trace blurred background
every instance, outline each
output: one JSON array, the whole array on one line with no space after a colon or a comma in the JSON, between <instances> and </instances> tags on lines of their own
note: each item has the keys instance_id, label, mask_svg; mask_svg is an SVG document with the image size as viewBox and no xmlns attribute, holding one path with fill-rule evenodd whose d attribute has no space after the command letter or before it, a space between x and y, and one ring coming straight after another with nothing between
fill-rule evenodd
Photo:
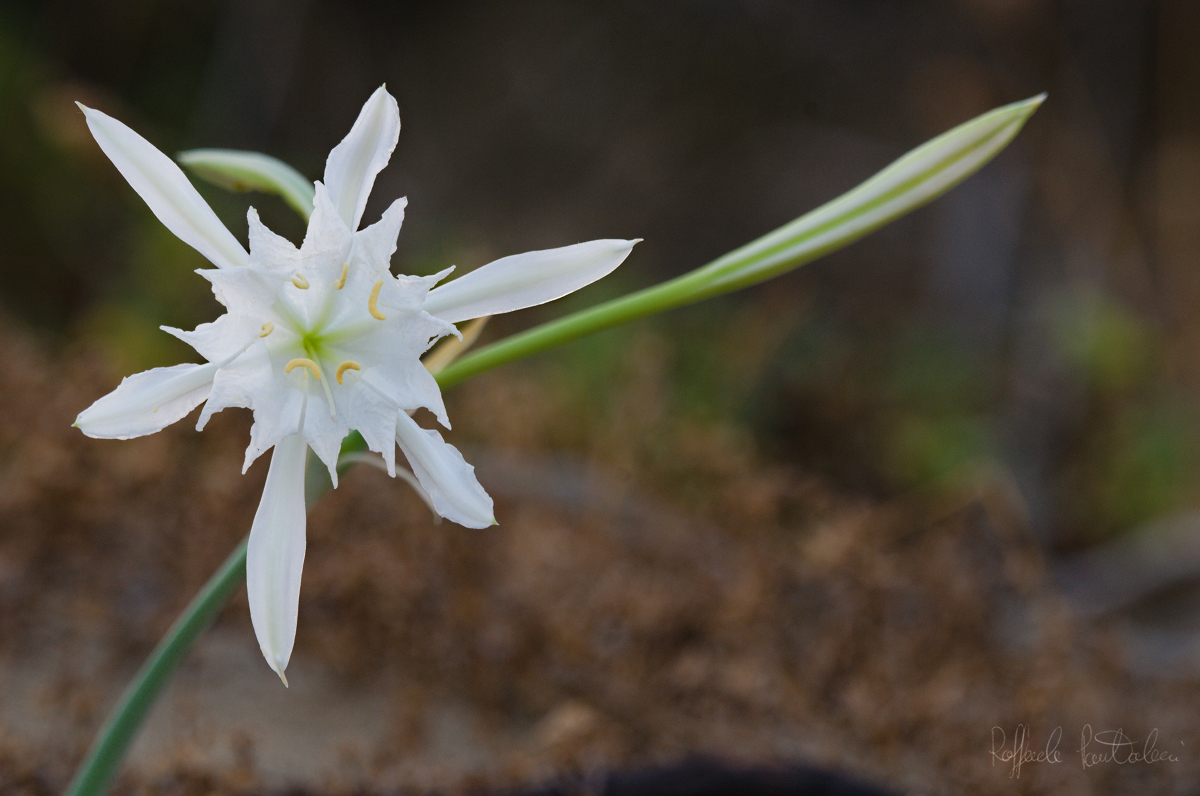
<instances>
[{"instance_id":1,"label":"blurred background","mask_svg":"<svg viewBox=\"0 0 1200 796\"><path fill-rule=\"evenodd\" d=\"M60 427L128 372L195 359L192 351L156 327L193 327L219 312L204 282L190 272L207 263L163 228L92 142L75 99L120 118L168 154L197 146L254 149L278 156L314 179L373 89L384 82L401 106L401 139L364 215L374 219L395 196L410 197L393 269L408 274L473 268L505 255L604 237L645 238L615 275L565 301L493 320L485 341L694 268L844 192L914 146L990 108L1044 92L1050 97L1012 145L980 173L936 203L844 250L763 286L578 342L449 394L453 442L473 452L502 501L548 501L594 519L651 498L751 554L812 542L829 516L858 518L844 539L904 539L910 530L981 514L1036 572L1036 599L1077 634L1106 633L1098 678L1192 684L1200 667L1200 253L1200 7L1149 0L959 0L808 2L335 3L316 0L7 2L0 6L0 304L16 358L4 366L16 402L4 440L9 517L0 524L0 605L25 610L35 570L76 596L96 576L52 563L95 536L55 536L61 515L35 508L83 498L28 481L29 429ZM742 750L750 760L814 756L900 787L1012 787L986 767L991 714L962 719L979 736L969 752L984 781L957 769L952 753L907 770L852 718L840 729L859 744ZM254 482L210 553L195 552L195 572L116 597L95 585L94 603L135 615L120 652L134 660L223 555L253 515ZM578 685L515 710L512 696L479 698L548 732L621 714ZM304 226L278 198L198 188L241 240L251 202L271 228L298 242ZM136 503L150 490L136 473L157 472L172 455L143 445L96 469L135 477L115 492ZM223 421L231 443L203 443L186 427L170 439L198 457L234 452L212 465L235 471L246 418ZM78 714L71 743L79 750L130 666L100 655L111 686ZM1123 772L1109 783L1072 770L1053 792L1123 792ZM517 475L545 462L569 484L548 498ZM828 693L860 666L842 649L814 693ZM883 613L871 632L920 636L923 620ZM629 740L586 759L637 762L639 742ZM93 478L66 440L63 456L44 467ZM1014 566L1005 553L975 551L979 573ZM337 617L340 602L317 591L309 615ZM1118 721L1129 693L1095 685ZM22 733L10 709L11 736L35 747L54 734ZM1048 733L1054 721L996 700ZM1014 660L1033 661L1040 643L1021 638ZM705 637L703 615L670 648ZM680 740L654 760L706 749ZM539 523L514 507L500 527ZM199 541L161 542L165 559ZM951 678L969 693L977 683L966 668ZM814 697L806 716L840 713ZM569 534L534 550L570 549ZM117 540L123 508L103 528ZM988 603L985 622L1012 609ZM1136 681L1139 699L1161 687ZM30 629L12 626L6 648ZM162 512L188 512L162 497Z\"/></svg>"}]
</instances>

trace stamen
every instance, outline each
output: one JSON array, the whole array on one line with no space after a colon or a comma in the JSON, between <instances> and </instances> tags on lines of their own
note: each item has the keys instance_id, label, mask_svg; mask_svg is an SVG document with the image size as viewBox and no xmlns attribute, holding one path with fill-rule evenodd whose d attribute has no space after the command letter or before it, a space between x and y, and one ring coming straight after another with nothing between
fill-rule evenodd
<instances>
[{"instance_id":1,"label":"stamen","mask_svg":"<svg viewBox=\"0 0 1200 796\"><path fill-rule=\"evenodd\" d=\"M304 367L309 369L317 380L321 378L319 369L315 362L306 358L297 358L288 362L285 366L285 373L290 373L295 367Z\"/></svg>"},{"instance_id":2,"label":"stamen","mask_svg":"<svg viewBox=\"0 0 1200 796\"><path fill-rule=\"evenodd\" d=\"M343 266L341 274L339 278L335 283L335 289L339 290L343 288L347 277L349 265L347 261Z\"/></svg>"},{"instance_id":3,"label":"stamen","mask_svg":"<svg viewBox=\"0 0 1200 796\"><path fill-rule=\"evenodd\" d=\"M377 304L380 291L383 285L382 280L375 283L369 297L368 309L371 315L378 320L385 320L386 316L378 309Z\"/></svg>"},{"instance_id":4,"label":"stamen","mask_svg":"<svg viewBox=\"0 0 1200 796\"><path fill-rule=\"evenodd\" d=\"M360 366L357 362L351 361L345 361L340 364L336 370L335 375L336 380L339 385L343 384L343 377L346 370L361 370Z\"/></svg>"},{"instance_id":5,"label":"stamen","mask_svg":"<svg viewBox=\"0 0 1200 796\"><path fill-rule=\"evenodd\" d=\"M267 322L262 325L262 331L259 337L264 338L273 332L274 326L272 322Z\"/></svg>"},{"instance_id":6,"label":"stamen","mask_svg":"<svg viewBox=\"0 0 1200 796\"><path fill-rule=\"evenodd\" d=\"M299 289L308 289L310 285L307 279L301 274L297 273L291 279L292 283Z\"/></svg>"},{"instance_id":7,"label":"stamen","mask_svg":"<svg viewBox=\"0 0 1200 796\"><path fill-rule=\"evenodd\" d=\"M217 364L217 368L220 369L226 367L240 356L253 345L253 340L247 343L238 351Z\"/></svg>"},{"instance_id":8,"label":"stamen","mask_svg":"<svg viewBox=\"0 0 1200 796\"><path fill-rule=\"evenodd\" d=\"M324 391L331 418L336 421L337 417L336 412L336 408L328 381L327 379L323 379L319 365L312 360L304 358L299 358L289 361L285 367L285 372L288 373L296 367L302 366L308 369L321 385ZM307 402L307 384L306 382L305 395L305 399ZM308 375L306 372L306 380Z\"/></svg>"},{"instance_id":9,"label":"stamen","mask_svg":"<svg viewBox=\"0 0 1200 796\"><path fill-rule=\"evenodd\" d=\"M331 419L337 421L336 406L333 397L330 385L327 379L320 379L321 385L324 391Z\"/></svg>"}]
</instances>

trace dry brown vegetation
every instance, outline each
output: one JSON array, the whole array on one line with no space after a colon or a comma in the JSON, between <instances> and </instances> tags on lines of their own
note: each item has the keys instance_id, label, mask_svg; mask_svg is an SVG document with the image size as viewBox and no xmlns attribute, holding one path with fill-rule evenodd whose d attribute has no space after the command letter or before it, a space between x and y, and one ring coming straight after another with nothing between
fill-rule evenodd
<instances>
[{"instance_id":1,"label":"dry brown vegetation","mask_svg":"<svg viewBox=\"0 0 1200 796\"><path fill-rule=\"evenodd\" d=\"M814 762L914 793L1072 793L1168 792L1197 776L1195 756L1157 764L1081 768L1076 750L1080 728L1122 729L1138 742L1157 727L1163 747L1191 749L1198 697L1191 679L1159 680L1131 672L1106 630L1084 624L1052 591L1045 562L998 490L989 488L935 506L914 499L878 504L834 491L810 474L762 459L739 429L670 416L654 409L661 360L649 335L639 339L603 413L583 424L574 398L530 367L489 374L452 392L453 435L497 499L498 527L482 532L432 522L421 502L378 471L359 467L312 512L292 690L284 692L255 650L243 596L239 596L188 660L148 725L119 786L122 793L260 793L290 786L316 792L478 792L706 753L748 763ZM249 525L266 465L238 475L249 413L223 412L202 435L185 422L161 434L130 442L90 441L68 426L71 418L115 378L87 351L55 359L11 326L0 373L0 679L0 794L57 793L134 666ZM1017 780L990 756L993 725L1012 732L1029 723L1035 746L1062 725L1064 763L1026 765Z\"/></svg>"}]
</instances>

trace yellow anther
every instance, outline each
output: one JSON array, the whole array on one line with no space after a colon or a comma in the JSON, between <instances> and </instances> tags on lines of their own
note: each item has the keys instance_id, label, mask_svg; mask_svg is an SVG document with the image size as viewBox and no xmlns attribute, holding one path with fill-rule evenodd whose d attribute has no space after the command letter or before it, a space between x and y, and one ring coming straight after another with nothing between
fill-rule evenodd
<instances>
[{"instance_id":1,"label":"yellow anther","mask_svg":"<svg viewBox=\"0 0 1200 796\"><path fill-rule=\"evenodd\" d=\"M298 273L292 277L291 281L298 289L308 289L310 285L307 279L301 274Z\"/></svg>"},{"instance_id":2,"label":"yellow anther","mask_svg":"<svg viewBox=\"0 0 1200 796\"><path fill-rule=\"evenodd\" d=\"M262 325L260 337L264 338L273 332L274 326L272 322L267 322Z\"/></svg>"},{"instance_id":3,"label":"yellow anther","mask_svg":"<svg viewBox=\"0 0 1200 796\"><path fill-rule=\"evenodd\" d=\"M343 288L348 274L348 263L344 263L343 268L341 274L339 278L335 283L335 288L339 290Z\"/></svg>"},{"instance_id":4,"label":"yellow anther","mask_svg":"<svg viewBox=\"0 0 1200 796\"><path fill-rule=\"evenodd\" d=\"M340 364L336 370L335 375L336 380L339 385L343 384L343 377L346 370L361 370L360 366L357 362L351 361L345 361Z\"/></svg>"},{"instance_id":5,"label":"yellow anther","mask_svg":"<svg viewBox=\"0 0 1200 796\"><path fill-rule=\"evenodd\" d=\"M369 297L368 308L371 315L377 319L385 321L386 317L378 308L377 303L380 291L383 285L382 280L375 283Z\"/></svg>"},{"instance_id":6,"label":"yellow anther","mask_svg":"<svg viewBox=\"0 0 1200 796\"><path fill-rule=\"evenodd\" d=\"M305 358L297 358L288 362L285 366L285 373L290 373L295 367L304 367L309 369L317 380L320 381L320 371L316 363L309 359Z\"/></svg>"}]
</instances>

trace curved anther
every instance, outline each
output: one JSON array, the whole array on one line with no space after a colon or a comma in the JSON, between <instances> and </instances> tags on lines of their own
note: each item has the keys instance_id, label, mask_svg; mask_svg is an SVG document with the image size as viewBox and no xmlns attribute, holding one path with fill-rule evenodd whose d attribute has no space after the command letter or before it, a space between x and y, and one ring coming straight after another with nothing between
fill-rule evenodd
<instances>
[{"instance_id":1,"label":"curved anther","mask_svg":"<svg viewBox=\"0 0 1200 796\"><path fill-rule=\"evenodd\" d=\"M297 273L292 277L291 281L298 289L308 289L310 285L307 279L301 274Z\"/></svg>"},{"instance_id":2,"label":"curved anther","mask_svg":"<svg viewBox=\"0 0 1200 796\"><path fill-rule=\"evenodd\" d=\"M335 379L339 385L343 384L343 377L346 370L361 370L361 366L357 362L351 361L343 361L338 367L335 372Z\"/></svg>"},{"instance_id":3,"label":"curved anther","mask_svg":"<svg viewBox=\"0 0 1200 796\"><path fill-rule=\"evenodd\" d=\"M273 323L268 321L262 325L261 329L262 329L261 333L259 336L260 338L264 338L268 336L273 331L274 327Z\"/></svg>"},{"instance_id":4,"label":"curved anther","mask_svg":"<svg viewBox=\"0 0 1200 796\"><path fill-rule=\"evenodd\" d=\"M385 320L386 316L379 310L377 304L380 291L383 285L382 280L375 283L369 297L368 308L371 315L378 320Z\"/></svg>"},{"instance_id":5,"label":"curved anther","mask_svg":"<svg viewBox=\"0 0 1200 796\"><path fill-rule=\"evenodd\" d=\"M316 363L310 359L304 358L297 358L288 362L285 366L285 373L290 373L295 367L304 367L309 369L317 380L321 379L320 371Z\"/></svg>"},{"instance_id":6,"label":"curved anther","mask_svg":"<svg viewBox=\"0 0 1200 796\"><path fill-rule=\"evenodd\" d=\"M335 283L335 289L339 290L343 288L348 274L348 262L343 265L340 277L338 279Z\"/></svg>"}]
</instances>

